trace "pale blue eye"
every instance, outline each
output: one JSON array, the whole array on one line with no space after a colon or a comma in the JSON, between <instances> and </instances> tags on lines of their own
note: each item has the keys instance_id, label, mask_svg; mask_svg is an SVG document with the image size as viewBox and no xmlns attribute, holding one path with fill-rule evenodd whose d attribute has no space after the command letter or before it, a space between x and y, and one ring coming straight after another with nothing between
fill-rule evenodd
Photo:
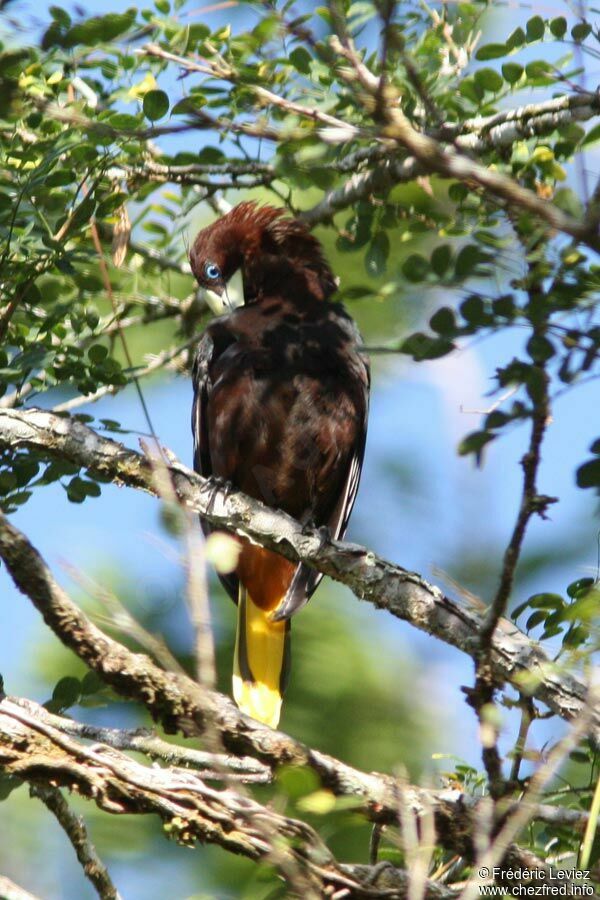
<instances>
[{"instance_id":1,"label":"pale blue eye","mask_svg":"<svg viewBox=\"0 0 600 900\"><path fill-rule=\"evenodd\" d=\"M207 263L205 266L205 273L206 277L210 280L215 280L219 279L221 275L219 267L213 263Z\"/></svg>"}]
</instances>

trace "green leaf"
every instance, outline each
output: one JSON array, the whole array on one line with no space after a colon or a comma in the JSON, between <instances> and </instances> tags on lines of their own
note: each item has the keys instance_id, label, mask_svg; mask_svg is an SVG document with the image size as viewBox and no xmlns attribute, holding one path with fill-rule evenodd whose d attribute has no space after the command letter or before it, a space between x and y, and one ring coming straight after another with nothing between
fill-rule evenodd
<instances>
[{"instance_id":1,"label":"green leaf","mask_svg":"<svg viewBox=\"0 0 600 900\"><path fill-rule=\"evenodd\" d=\"M508 62L502 65L502 73L505 80L511 85L513 85L520 80L524 71L524 67L517 63Z\"/></svg>"},{"instance_id":2,"label":"green leaf","mask_svg":"<svg viewBox=\"0 0 600 900\"><path fill-rule=\"evenodd\" d=\"M303 47L298 47L289 54L288 60L293 67L302 74L307 75L310 73L310 67L312 62L312 58L309 52Z\"/></svg>"},{"instance_id":3,"label":"green leaf","mask_svg":"<svg viewBox=\"0 0 600 900\"><path fill-rule=\"evenodd\" d=\"M525 70L528 79L535 82L541 86L552 83L556 80L552 65L548 62L544 60L534 60L526 65Z\"/></svg>"},{"instance_id":4,"label":"green leaf","mask_svg":"<svg viewBox=\"0 0 600 900\"><path fill-rule=\"evenodd\" d=\"M528 20L526 27L526 35L528 43L542 39L545 32L545 22L541 16L537 15Z\"/></svg>"},{"instance_id":5,"label":"green leaf","mask_svg":"<svg viewBox=\"0 0 600 900\"><path fill-rule=\"evenodd\" d=\"M452 250L450 246L446 244L436 247L432 252L430 261L432 269L437 276L443 276L448 269L450 265L452 257Z\"/></svg>"},{"instance_id":6,"label":"green leaf","mask_svg":"<svg viewBox=\"0 0 600 900\"><path fill-rule=\"evenodd\" d=\"M492 410L485 418L485 426L486 430L500 428L507 424L511 417L499 410Z\"/></svg>"},{"instance_id":7,"label":"green leaf","mask_svg":"<svg viewBox=\"0 0 600 900\"><path fill-rule=\"evenodd\" d=\"M591 25L585 21L574 26L571 30L571 35L576 42L581 42L587 38L591 33L593 29Z\"/></svg>"},{"instance_id":8,"label":"green leaf","mask_svg":"<svg viewBox=\"0 0 600 900\"><path fill-rule=\"evenodd\" d=\"M86 495L90 497L99 497L101 494L101 489L99 485L94 481L84 481Z\"/></svg>"},{"instance_id":9,"label":"green leaf","mask_svg":"<svg viewBox=\"0 0 600 900\"><path fill-rule=\"evenodd\" d=\"M463 456L471 454L475 454L478 460L480 459L482 450L485 446L496 438L496 435L487 431L475 431L466 436L459 445L458 450L459 455Z\"/></svg>"},{"instance_id":10,"label":"green leaf","mask_svg":"<svg viewBox=\"0 0 600 900\"><path fill-rule=\"evenodd\" d=\"M19 457L14 461L13 470L16 481L18 487L25 487L32 479L36 477L39 471L40 464L37 460L24 457Z\"/></svg>"},{"instance_id":11,"label":"green leaf","mask_svg":"<svg viewBox=\"0 0 600 900\"><path fill-rule=\"evenodd\" d=\"M514 297L510 294L506 295L502 295L494 300L492 304L493 311L495 315L506 318L511 319L515 316L516 306Z\"/></svg>"},{"instance_id":12,"label":"green leaf","mask_svg":"<svg viewBox=\"0 0 600 900\"><path fill-rule=\"evenodd\" d=\"M576 580L568 585L567 590L567 595L573 599L578 599L588 593L595 584L595 580L590 577L585 577Z\"/></svg>"},{"instance_id":13,"label":"green leaf","mask_svg":"<svg viewBox=\"0 0 600 900\"><path fill-rule=\"evenodd\" d=\"M432 316L429 323L432 330L440 334L450 336L454 335L456 331L456 323L454 311L448 307L442 307Z\"/></svg>"},{"instance_id":14,"label":"green leaf","mask_svg":"<svg viewBox=\"0 0 600 900\"><path fill-rule=\"evenodd\" d=\"M104 16L93 17L75 25L66 33L61 43L65 48L70 48L80 44L87 46L94 46L101 43L107 43L114 40L130 28L136 17L136 10L132 8L123 13L109 13Z\"/></svg>"},{"instance_id":15,"label":"green leaf","mask_svg":"<svg viewBox=\"0 0 600 900\"><path fill-rule=\"evenodd\" d=\"M585 463L577 469L576 478L577 485L581 488L600 487L600 457Z\"/></svg>"},{"instance_id":16,"label":"green leaf","mask_svg":"<svg viewBox=\"0 0 600 900\"><path fill-rule=\"evenodd\" d=\"M389 238L386 232L381 230L376 233L370 245L365 258L365 268L369 275L376 277L382 275L385 271L390 249L390 243Z\"/></svg>"},{"instance_id":17,"label":"green leaf","mask_svg":"<svg viewBox=\"0 0 600 900\"><path fill-rule=\"evenodd\" d=\"M580 646L586 642L590 635L588 628L581 624L569 629L563 640L563 647L576 647Z\"/></svg>"},{"instance_id":18,"label":"green leaf","mask_svg":"<svg viewBox=\"0 0 600 900\"><path fill-rule=\"evenodd\" d=\"M448 195L451 200L456 203L461 203L469 196L469 190L465 185L459 182L451 184L448 190Z\"/></svg>"},{"instance_id":19,"label":"green leaf","mask_svg":"<svg viewBox=\"0 0 600 900\"><path fill-rule=\"evenodd\" d=\"M517 27L511 34L507 40L506 45L509 50L513 50L517 49L525 44L527 39L525 33L521 27Z\"/></svg>"},{"instance_id":20,"label":"green leaf","mask_svg":"<svg viewBox=\"0 0 600 900\"><path fill-rule=\"evenodd\" d=\"M316 791L301 798L297 802L298 808L305 812L311 813L315 815L324 815L332 812L336 805L336 797L331 791L321 788Z\"/></svg>"},{"instance_id":21,"label":"green leaf","mask_svg":"<svg viewBox=\"0 0 600 900\"><path fill-rule=\"evenodd\" d=\"M475 81L473 77L467 77L460 83L459 88L460 94L468 99L474 104L478 105L482 99L484 94L483 90Z\"/></svg>"},{"instance_id":22,"label":"green leaf","mask_svg":"<svg viewBox=\"0 0 600 900\"><path fill-rule=\"evenodd\" d=\"M13 471L10 470L0 471L0 495L6 495L13 491L17 486L17 479Z\"/></svg>"},{"instance_id":23,"label":"green leaf","mask_svg":"<svg viewBox=\"0 0 600 900\"><path fill-rule=\"evenodd\" d=\"M503 86L503 79L493 68L483 68L477 70L474 74L475 83L485 90L490 92L495 93L501 90Z\"/></svg>"},{"instance_id":24,"label":"green leaf","mask_svg":"<svg viewBox=\"0 0 600 900\"><path fill-rule=\"evenodd\" d=\"M584 147L590 146L596 142L600 141L600 124L597 124L588 131L585 136L581 143L581 146Z\"/></svg>"},{"instance_id":25,"label":"green leaf","mask_svg":"<svg viewBox=\"0 0 600 900\"><path fill-rule=\"evenodd\" d=\"M531 357L536 362L545 362L554 356L555 352L554 346L549 339L540 335L533 335L529 340L527 344L527 351Z\"/></svg>"},{"instance_id":26,"label":"green leaf","mask_svg":"<svg viewBox=\"0 0 600 900\"><path fill-rule=\"evenodd\" d=\"M481 46L475 55L477 60L484 61L500 58L507 55L509 48L507 44L493 43Z\"/></svg>"},{"instance_id":27,"label":"green leaf","mask_svg":"<svg viewBox=\"0 0 600 900\"><path fill-rule=\"evenodd\" d=\"M69 483L66 489L69 501L75 503L83 503L87 495L86 482L78 476L74 476Z\"/></svg>"},{"instance_id":28,"label":"green leaf","mask_svg":"<svg viewBox=\"0 0 600 900\"><path fill-rule=\"evenodd\" d=\"M71 24L71 18L67 11L57 6L51 6L49 9L50 14L54 20L55 20L65 27L69 27Z\"/></svg>"},{"instance_id":29,"label":"green leaf","mask_svg":"<svg viewBox=\"0 0 600 900\"><path fill-rule=\"evenodd\" d=\"M100 344L94 344L89 348L87 352L90 359L93 363L97 364L103 361L108 355L108 348Z\"/></svg>"},{"instance_id":30,"label":"green leaf","mask_svg":"<svg viewBox=\"0 0 600 900\"><path fill-rule=\"evenodd\" d=\"M427 277L430 268L428 260L423 256L419 254L411 254L404 262L401 268L402 275L409 281L415 283L421 282Z\"/></svg>"},{"instance_id":31,"label":"green leaf","mask_svg":"<svg viewBox=\"0 0 600 900\"><path fill-rule=\"evenodd\" d=\"M284 765L277 770L276 777L277 786L291 799L296 801L300 798L315 792L321 786L317 775L310 769L303 767L291 765Z\"/></svg>"},{"instance_id":32,"label":"green leaf","mask_svg":"<svg viewBox=\"0 0 600 900\"><path fill-rule=\"evenodd\" d=\"M528 608L529 604L529 600L523 602L514 608L511 612L511 617L515 622L523 612Z\"/></svg>"},{"instance_id":33,"label":"green leaf","mask_svg":"<svg viewBox=\"0 0 600 900\"><path fill-rule=\"evenodd\" d=\"M79 679L71 676L65 676L59 680L53 691L52 698L52 705L54 709L64 710L76 704L81 696L81 685Z\"/></svg>"},{"instance_id":34,"label":"green leaf","mask_svg":"<svg viewBox=\"0 0 600 900\"><path fill-rule=\"evenodd\" d=\"M549 592L543 592L531 596L527 602L530 607L537 609L557 610L562 608L565 604L564 598L560 595Z\"/></svg>"},{"instance_id":35,"label":"green leaf","mask_svg":"<svg viewBox=\"0 0 600 900\"><path fill-rule=\"evenodd\" d=\"M563 16L552 19L549 25L551 33L558 38L562 38L566 32L567 28L567 21Z\"/></svg>"},{"instance_id":36,"label":"green leaf","mask_svg":"<svg viewBox=\"0 0 600 900\"><path fill-rule=\"evenodd\" d=\"M524 628L528 631L538 625L545 620L547 615L545 610L536 610L527 620Z\"/></svg>"},{"instance_id":37,"label":"green leaf","mask_svg":"<svg viewBox=\"0 0 600 900\"><path fill-rule=\"evenodd\" d=\"M554 198L554 202L557 207L571 215L575 218L581 218L583 215L583 205L581 200L573 190L564 187L558 189L555 193Z\"/></svg>"},{"instance_id":38,"label":"green leaf","mask_svg":"<svg viewBox=\"0 0 600 900\"><path fill-rule=\"evenodd\" d=\"M400 347L400 351L411 355L416 361L431 360L439 358L446 355L454 349L454 344L450 341L440 337L432 337L416 331L403 341Z\"/></svg>"},{"instance_id":39,"label":"green leaf","mask_svg":"<svg viewBox=\"0 0 600 900\"><path fill-rule=\"evenodd\" d=\"M143 109L145 116L153 122L165 116L169 109L170 103L168 95L163 90L152 90L145 93L143 100Z\"/></svg>"},{"instance_id":40,"label":"green leaf","mask_svg":"<svg viewBox=\"0 0 600 900\"><path fill-rule=\"evenodd\" d=\"M72 233L78 229L81 225L90 221L94 213L96 207L96 203L94 199L90 194L79 203L72 216L69 226L69 232Z\"/></svg>"},{"instance_id":41,"label":"green leaf","mask_svg":"<svg viewBox=\"0 0 600 900\"><path fill-rule=\"evenodd\" d=\"M81 681L80 688L81 694L88 695L96 693L102 690L106 687L104 683L97 674L96 672L89 670Z\"/></svg>"},{"instance_id":42,"label":"green leaf","mask_svg":"<svg viewBox=\"0 0 600 900\"><path fill-rule=\"evenodd\" d=\"M490 260L489 254L482 250L475 244L466 244L460 251L456 259L455 268L455 275L457 279L462 280L475 275L482 275L486 273L480 271L480 264Z\"/></svg>"}]
</instances>

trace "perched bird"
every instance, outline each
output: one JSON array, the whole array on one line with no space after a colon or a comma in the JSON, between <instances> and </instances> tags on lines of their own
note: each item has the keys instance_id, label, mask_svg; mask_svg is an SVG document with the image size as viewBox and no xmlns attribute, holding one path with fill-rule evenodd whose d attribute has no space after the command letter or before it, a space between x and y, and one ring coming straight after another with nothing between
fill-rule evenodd
<instances>
[{"instance_id":1,"label":"perched bird","mask_svg":"<svg viewBox=\"0 0 600 900\"><path fill-rule=\"evenodd\" d=\"M366 440L369 388L369 363L359 351L360 335L341 304L329 301L338 286L321 247L302 222L289 218L282 209L243 202L197 235L190 254L191 268L200 285L218 294L231 311L210 323L199 342L193 370L194 401L192 415L195 469L203 476L219 477L250 496L284 511L306 525L327 526L335 539L344 535L357 492ZM278 724L290 664L290 617L308 601L322 576L305 565L293 563L240 537L241 548L235 572L220 578L238 608L233 684L234 699L243 712L274 727ZM227 295L227 281L241 268L245 304L232 310ZM203 522L205 534L211 527Z\"/></svg>"}]
</instances>

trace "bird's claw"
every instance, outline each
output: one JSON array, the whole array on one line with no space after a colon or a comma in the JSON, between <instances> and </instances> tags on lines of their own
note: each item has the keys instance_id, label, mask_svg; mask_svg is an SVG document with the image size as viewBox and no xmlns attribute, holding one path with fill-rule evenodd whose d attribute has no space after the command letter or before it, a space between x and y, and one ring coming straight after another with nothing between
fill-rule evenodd
<instances>
[{"instance_id":1,"label":"bird's claw","mask_svg":"<svg viewBox=\"0 0 600 900\"><path fill-rule=\"evenodd\" d=\"M309 521L302 524L302 534L308 536L316 532L319 538L320 548L332 540L332 533L330 527L326 525L319 526L312 520Z\"/></svg>"},{"instance_id":2,"label":"bird's claw","mask_svg":"<svg viewBox=\"0 0 600 900\"><path fill-rule=\"evenodd\" d=\"M210 481L210 491L209 510L212 511L218 495L221 494L224 500L227 500L230 494L234 489L232 483L226 479L220 476L211 476Z\"/></svg>"}]
</instances>

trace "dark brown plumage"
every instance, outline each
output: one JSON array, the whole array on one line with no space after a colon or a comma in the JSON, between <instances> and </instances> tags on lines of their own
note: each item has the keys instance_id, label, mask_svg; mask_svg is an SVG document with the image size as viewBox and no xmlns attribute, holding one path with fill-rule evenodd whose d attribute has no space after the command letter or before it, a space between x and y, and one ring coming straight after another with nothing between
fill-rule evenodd
<instances>
[{"instance_id":1,"label":"dark brown plumage","mask_svg":"<svg viewBox=\"0 0 600 900\"><path fill-rule=\"evenodd\" d=\"M192 422L197 472L220 477L244 492L307 523L328 526L335 538L344 534L357 491L366 437L369 382L368 364L358 350L359 336L356 327L341 305L328 301L337 285L319 244L301 222L286 217L283 210L243 202L196 237L190 256L193 271L200 284L223 295L228 279L241 267L245 305L213 321L200 340L193 373L194 399ZM221 579L239 608L234 687L236 702L251 715L276 726L289 662L289 617L307 602L320 580L320 574L243 540L236 572Z\"/></svg>"}]
</instances>

